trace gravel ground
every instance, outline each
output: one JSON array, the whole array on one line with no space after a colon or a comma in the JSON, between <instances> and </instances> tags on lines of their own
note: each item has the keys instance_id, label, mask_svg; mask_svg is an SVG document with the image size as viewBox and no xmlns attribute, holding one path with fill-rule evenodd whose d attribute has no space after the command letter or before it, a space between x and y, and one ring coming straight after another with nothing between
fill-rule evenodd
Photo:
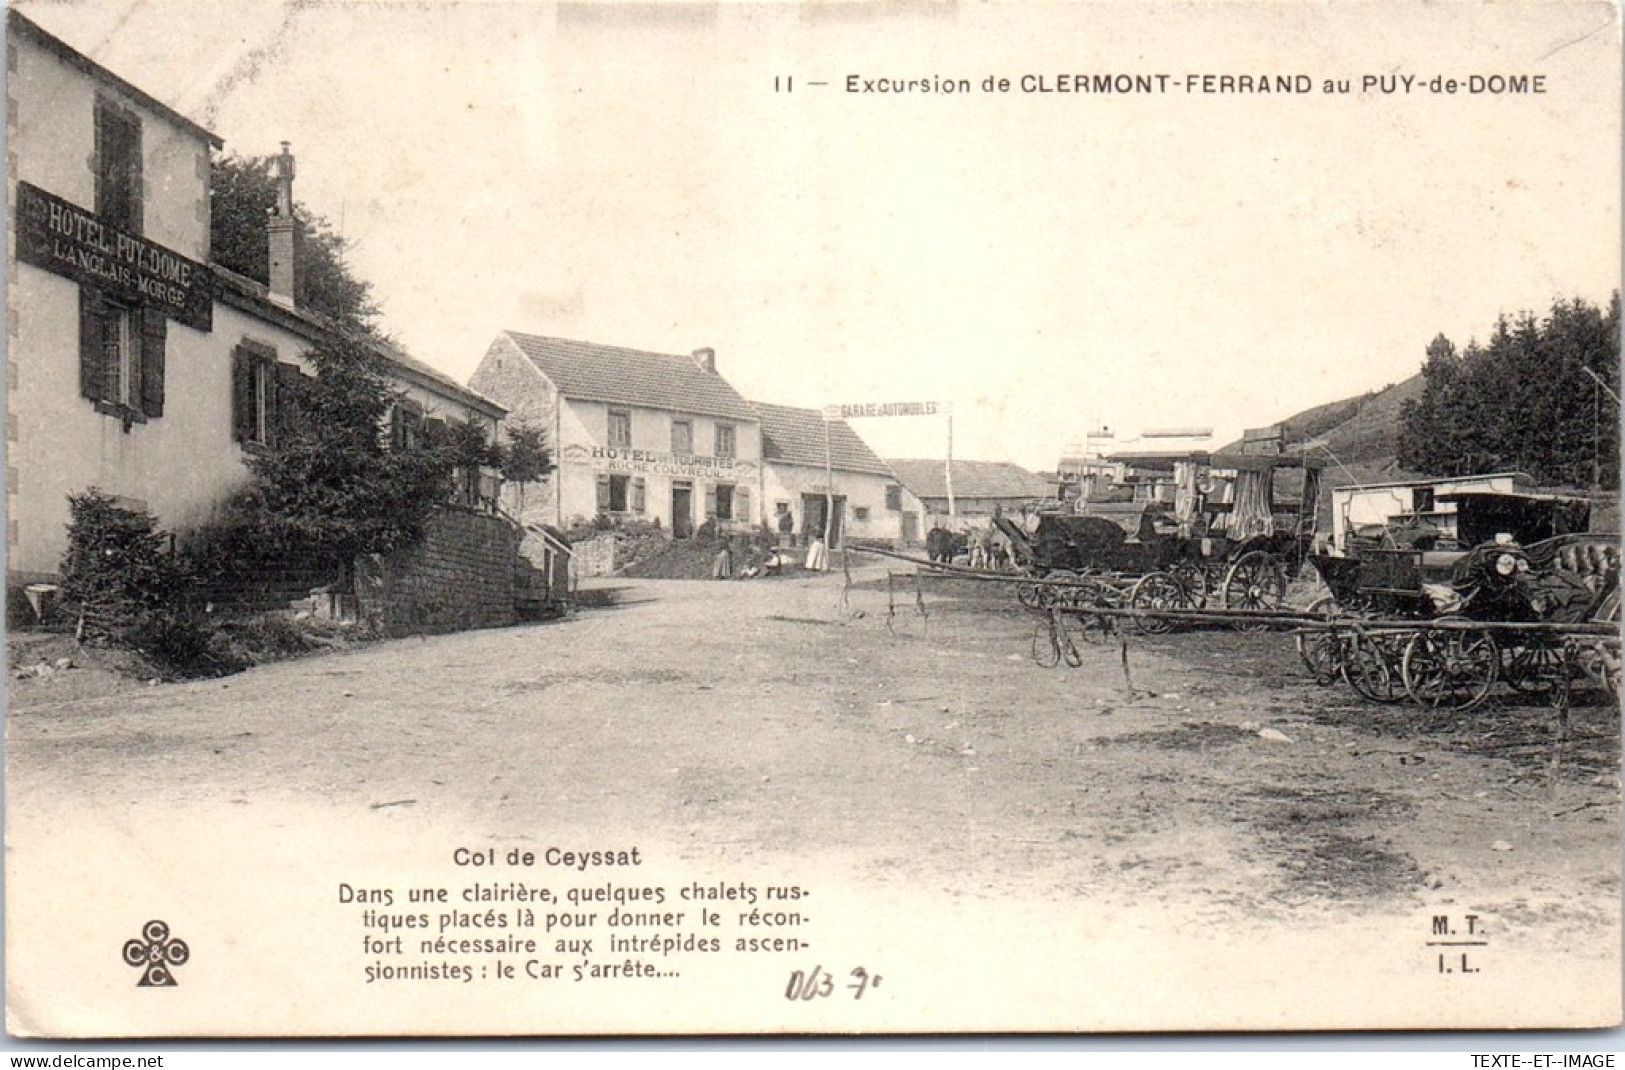
<instances>
[{"instance_id":1,"label":"gravel ground","mask_svg":"<svg viewBox=\"0 0 1625 1070\"><path fill-rule=\"evenodd\" d=\"M1188 631L1085 647L1080 667L1041 668L1029 657L1036 620L996 586L929 580L920 616L911 580L891 599L884 567L862 567L849 591L838 573L766 583L620 579L600 584L600 607L548 624L374 644L209 681L138 686L91 666L12 681L8 731L8 951L14 1027L55 1031L111 1021L130 1033L190 1029L354 1032L1258 1028L1600 1024L1620 1005L1618 711L1580 706L1559 754L1552 711L1505 696L1463 719L1362 703L1343 686L1316 687L1284 634ZM863 1019L831 1002L787 1018L781 988L795 958L720 972L654 1006L564 1001L539 1025L537 1005L483 1002L430 1008L400 995L353 1014L354 918L334 901L337 883L456 881L455 847L540 851L564 844L642 851L648 879L789 882L818 893L818 951L912 978L865 998ZM81 996L102 939L116 942L160 906L274 964L281 1005L249 1009L216 999L170 1019ZM1466 978L1431 945L1433 917L1491 933ZM308 986L286 975L288 946L298 946ZM627 878L625 871L562 873L557 879ZM733 993L767 986L777 1004ZM62 943L64 926L98 939Z\"/></svg>"}]
</instances>

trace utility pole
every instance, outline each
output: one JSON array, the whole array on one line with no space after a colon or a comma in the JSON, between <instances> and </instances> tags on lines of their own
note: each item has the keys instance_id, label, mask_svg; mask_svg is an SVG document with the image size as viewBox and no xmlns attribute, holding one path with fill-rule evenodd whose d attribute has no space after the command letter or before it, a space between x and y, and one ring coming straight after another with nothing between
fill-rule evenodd
<instances>
[{"instance_id":1,"label":"utility pole","mask_svg":"<svg viewBox=\"0 0 1625 1070\"><path fill-rule=\"evenodd\" d=\"M1597 390L1606 391L1617 407L1621 404L1619 396L1594 371L1581 363L1578 369L1594 382L1593 489L1600 489L1600 396Z\"/></svg>"},{"instance_id":2,"label":"utility pole","mask_svg":"<svg viewBox=\"0 0 1625 1070\"><path fill-rule=\"evenodd\" d=\"M831 544L834 508L833 475L831 443L831 420L825 418L826 488L826 511L823 535L825 554L825 568L828 568L828 556L833 552Z\"/></svg>"}]
</instances>

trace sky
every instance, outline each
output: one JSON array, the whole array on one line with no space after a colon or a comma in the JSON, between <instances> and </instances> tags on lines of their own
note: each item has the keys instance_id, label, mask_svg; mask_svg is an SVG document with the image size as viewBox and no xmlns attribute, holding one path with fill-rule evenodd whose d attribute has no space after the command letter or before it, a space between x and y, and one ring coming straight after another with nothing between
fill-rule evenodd
<instances>
[{"instance_id":1,"label":"sky","mask_svg":"<svg viewBox=\"0 0 1625 1070\"><path fill-rule=\"evenodd\" d=\"M934 400L951 409L954 457L1011 461L1044 470L1092 427L1111 426L1124 441L1151 427L1212 427L1216 445L1313 405L1380 388L1415 374L1432 337L1485 338L1499 315L1546 311L1557 298L1605 302L1620 280L1620 24L1611 3L929 3L612 3L30 0L15 5L47 30L221 136L230 152L268 155L287 139L299 161L295 197L343 230L356 273L373 284L387 330L419 358L465 381L499 331L512 330L671 353L714 347L719 369L748 399L795 405ZM859 420L853 426L882 456L942 456L948 440L943 416ZM1022 77L1163 75L1155 93L1022 92ZM848 93L847 79L970 79L971 93ZM1310 93L1209 92L1226 75L1306 77ZM1540 94L1470 92L1471 78L1543 78ZM1455 94L1429 90L1433 78L1458 80Z\"/></svg>"}]
</instances>

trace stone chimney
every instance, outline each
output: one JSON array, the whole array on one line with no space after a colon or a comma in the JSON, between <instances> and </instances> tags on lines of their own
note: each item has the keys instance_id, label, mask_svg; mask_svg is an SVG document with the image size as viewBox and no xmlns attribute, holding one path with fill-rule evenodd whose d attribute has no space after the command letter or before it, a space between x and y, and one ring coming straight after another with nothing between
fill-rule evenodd
<instances>
[{"instance_id":1,"label":"stone chimney","mask_svg":"<svg viewBox=\"0 0 1625 1070\"><path fill-rule=\"evenodd\" d=\"M709 373L716 374L715 349L707 347L693 350L692 355L694 360L701 369Z\"/></svg>"},{"instance_id":2,"label":"stone chimney","mask_svg":"<svg viewBox=\"0 0 1625 1070\"><path fill-rule=\"evenodd\" d=\"M269 254L269 296L273 302L291 308L295 305L294 231L295 225L293 211L292 186L295 173L295 160L289 149L291 143L283 141L281 153L276 162L277 203L268 220Z\"/></svg>"}]
</instances>

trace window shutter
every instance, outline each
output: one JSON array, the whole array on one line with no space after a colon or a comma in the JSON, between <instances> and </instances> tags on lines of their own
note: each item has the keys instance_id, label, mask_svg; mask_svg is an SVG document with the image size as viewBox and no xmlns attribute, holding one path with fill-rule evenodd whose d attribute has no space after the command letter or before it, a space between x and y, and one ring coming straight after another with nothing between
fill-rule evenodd
<instances>
[{"instance_id":1,"label":"window shutter","mask_svg":"<svg viewBox=\"0 0 1625 1070\"><path fill-rule=\"evenodd\" d=\"M644 513L646 506L646 482L643 476L634 477L632 491L632 511L639 514Z\"/></svg>"},{"instance_id":2,"label":"window shutter","mask_svg":"<svg viewBox=\"0 0 1625 1070\"><path fill-rule=\"evenodd\" d=\"M256 418L253 373L253 358L249 352L240 347L233 350L232 359L232 431L234 440L240 442L250 441L254 438Z\"/></svg>"},{"instance_id":3,"label":"window shutter","mask_svg":"<svg viewBox=\"0 0 1625 1070\"><path fill-rule=\"evenodd\" d=\"M406 432L403 407L398 403L392 406L390 414L390 440L391 448L398 451L404 449Z\"/></svg>"},{"instance_id":4,"label":"window shutter","mask_svg":"<svg viewBox=\"0 0 1625 1070\"><path fill-rule=\"evenodd\" d=\"M717 515L717 489L715 485L707 486L706 492L705 515L708 520L714 520Z\"/></svg>"},{"instance_id":5,"label":"window shutter","mask_svg":"<svg viewBox=\"0 0 1625 1070\"><path fill-rule=\"evenodd\" d=\"M751 522L751 497L749 487L739 486L735 490L735 504L734 515L735 519L746 522Z\"/></svg>"},{"instance_id":6,"label":"window shutter","mask_svg":"<svg viewBox=\"0 0 1625 1070\"><path fill-rule=\"evenodd\" d=\"M140 342L140 384L139 395L141 411L148 417L162 417L164 413L165 387L165 367L167 335L167 317L161 309L144 307L141 311Z\"/></svg>"},{"instance_id":7,"label":"window shutter","mask_svg":"<svg viewBox=\"0 0 1625 1070\"><path fill-rule=\"evenodd\" d=\"M142 144L143 129L139 121L130 115L128 121L133 130L133 142L131 160L131 171L128 178L129 186L129 229L139 235L144 229L144 155Z\"/></svg>"},{"instance_id":8,"label":"window shutter","mask_svg":"<svg viewBox=\"0 0 1625 1070\"><path fill-rule=\"evenodd\" d=\"M275 436L273 445L298 425L300 417L300 396L303 389L304 376L296 363L278 362L274 369L274 391L270 406L272 417L268 433Z\"/></svg>"},{"instance_id":9,"label":"window shutter","mask_svg":"<svg viewBox=\"0 0 1625 1070\"><path fill-rule=\"evenodd\" d=\"M106 187L106 154L107 150L105 133L107 108L104 102L98 98L94 107L93 153L91 163L93 184L92 201L98 215L106 215L109 192Z\"/></svg>"},{"instance_id":10,"label":"window shutter","mask_svg":"<svg viewBox=\"0 0 1625 1070\"><path fill-rule=\"evenodd\" d=\"M608 513L610 506L610 476L600 474L597 478L597 508L599 512Z\"/></svg>"},{"instance_id":11,"label":"window shutter","mask_svg":"<svg viewBox=\"0 0 1625 1070\"><path fill-rule=\"evenodd\" d=\"M82 396L93 401L100 401L106 399L107 389L103 343L103 322L106 312L101 292L91 287L80 285L80 383Z\"/></svg>"}]
</instances>

